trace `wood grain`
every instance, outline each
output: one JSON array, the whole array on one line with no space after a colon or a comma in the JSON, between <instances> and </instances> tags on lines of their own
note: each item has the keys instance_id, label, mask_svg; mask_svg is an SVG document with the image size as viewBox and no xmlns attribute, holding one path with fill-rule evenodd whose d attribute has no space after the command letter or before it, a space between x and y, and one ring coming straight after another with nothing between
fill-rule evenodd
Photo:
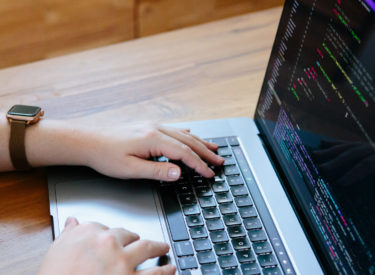
<instances>
[{"instance_id":1,"label":"wood grain","mask_svg":"<svg viewBox=\"0 0 375 275\"><path fill-rule=\"evenodd\" d=\"M6 67L60 55L85 50L134 38L134 0L16 0L2 0L0 7L0 68Z\"/></svg>"},{"instance_id":2,"label":"wood grain","mask_svg":"<svg viewBox=\"0 0 375 275\"><path fill-rule=\"evenodd\" d=\"M257 11L282 5L285 0L267 0L263 1L253 0L173 0L138 0L136 7L136 36L141 37L166 31L174 30L180 28L195 25L246 13Z\"/></svg>"},{"instance_id":3,"label":"wood grain","mask_svg":"<svg viewBox=\"0 0 375 275\"><path fill-rule=\"evenodd\" d=\"M240 116L251 116L254 112L281 10L277 8L261 12L145 38L89 51L7 69L0 70L0 112L5 112L14 103L33 104L41 106L46 110L46 119L80 120L92 125L113 123L107 118L116 117L115 124L138 121L149 121L170 122ZM36 171L30 174L17 174L13 173L0 175L0 257L0 274L34 274L47 247L51 242L50 220L45 175L42 171Z\"/></svg>"}]
</instances>

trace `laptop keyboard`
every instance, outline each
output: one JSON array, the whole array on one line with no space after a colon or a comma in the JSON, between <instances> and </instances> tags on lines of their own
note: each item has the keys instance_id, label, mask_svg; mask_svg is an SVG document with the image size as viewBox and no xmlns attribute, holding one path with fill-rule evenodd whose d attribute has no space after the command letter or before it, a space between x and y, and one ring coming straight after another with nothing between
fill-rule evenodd
<instances>
[{"instance_id":1,"label":"laptop keyboard","mask_svg":"<svg viewBox=\"0 0 375 275\"><path fill-rule=\"evenodd\" d=\"M195 270L200 270L199 273L212 275L219 274L235 275L262 274L278 275L283 273L264 227L251 193L245 183L244 177L236 160L235 151L241 150L236 136L211 140L219 145L218 154L226 159L223 166L213 168L216 176L212 179L206 179L180 163L176 162L181 168L182 172L181 177L176 183L161 183L159 192L166 216L170 234L173 244L173 250L177 258L179 272L184 275L190 274ZM165 157L160 161L168 161Z\"/></svg>"}]
</instances>

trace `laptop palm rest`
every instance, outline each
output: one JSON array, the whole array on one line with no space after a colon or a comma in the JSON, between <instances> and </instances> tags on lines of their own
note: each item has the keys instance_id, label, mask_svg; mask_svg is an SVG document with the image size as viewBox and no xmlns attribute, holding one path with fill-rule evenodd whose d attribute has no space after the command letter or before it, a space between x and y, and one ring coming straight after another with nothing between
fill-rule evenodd
<instances>
[{"instance_id":1,"label":"laptop palm rest","mask_svg":"<svg viewBox=\"0 0 375 275\"><path fill-rule=\"evenodd\" d=\"M54 185L56 202L56 208L58 223L60 230L55 228L56 237L63 230L64 224L67 217L72 216L76 217L80 223L92 221L98 222L110 227L121 227L140 234L141 239L146 239L160 241L166 241L164 237L161 223L155 202L153 189L151 184L141 181L125 181L108 178L98 175L93 177L89 171L86 179L84 173L75 178L65 173L58 175L53 173L49 178L50 186L56 180ZM157 265L157 259L148 261L139 267L141 269ZM60 180L57 179L61 176Z\"/></svg>"}]
</instances>

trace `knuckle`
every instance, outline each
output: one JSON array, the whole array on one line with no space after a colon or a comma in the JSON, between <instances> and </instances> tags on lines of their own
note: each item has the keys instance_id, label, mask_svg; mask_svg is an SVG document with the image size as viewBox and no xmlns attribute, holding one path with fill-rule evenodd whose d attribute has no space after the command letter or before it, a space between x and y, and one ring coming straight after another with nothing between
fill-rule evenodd
<instances>
[{"instance_id":1,"label":"knuckle","mask_svg":"<svg viewBox=\"0 0 375 275\"><path fill-rule=\"evenodd\" d=\"M189 146L185 144L182 144L181 147L182 152L186 154L192 153L191 152L191 150Z\"/></svg>"},{"instance_id":2,"label":"knuckle","mask_svg":"<svg viewBox=\"0 0 375 275\"><path fill-rule=\"evenodd\" d=\"M159 179L164 178L164 171L160 165L154 165L153 170L153 176Z\"/></svg>"},{"instance_id":3,"label":"knuckle","mask_svg":"<svg viewBox=\"0 0 375 275\"><path fill-rule=\"evenodd\" d=\"M151 128L146 130L145 130L144 134L144 138L147 139L155 139L158 135L158 131L154 128L149 127Z\"/></svg>"},{"instance_id":4,"label":"knuckle","mask_svg":"<svg viewBox=\"0 0 375 275\"><path fill-rule=\"evenodd\" d=\"M102 246L115 246L117 242L117 241L116 237L112 234L107 232L103 233L102 233L98 239L99 244Z\"/></svg>"},{"instance_id":5,"label":"knuckle","mask_svg":"<svg viewBox=\"0 0 375 275\"><path fill-rule=\"evenodd\" d=\"M150 252L152 251L154 246L153 245L152 241L148 240L143 240L141 244L142 248L143 246L144 251Z\"/></svg>"}]
</instances>

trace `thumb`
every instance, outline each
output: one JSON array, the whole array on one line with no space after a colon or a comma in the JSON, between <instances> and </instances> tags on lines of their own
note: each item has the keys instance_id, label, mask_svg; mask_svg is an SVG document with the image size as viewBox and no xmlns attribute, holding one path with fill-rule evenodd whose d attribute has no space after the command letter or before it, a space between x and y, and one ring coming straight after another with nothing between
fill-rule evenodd
<instances>
[{"instance_id":1,"label":"thumb","mask_svg":"<svg viewBox=\"0 0 375 275\"><path fill-rule=\"evenodd\" d=\"M68 217L65 223L65 224L63 232L66 232L71 230L78 225L79 225L79 224L78 220L74 217Z\"/></svg>"},{"instance_id":2,"label":"thumb","mask_svg":"<svg viewBox=\"0 0 375 275\"><path fill-rule=\"evenodd\" d=\"M175 181L179 179L181 174L181 170L180 167L172 163L166 162L158 162L146 160L135 157L132 160L134 175L131 176L134 178L141 178L157 180L168 181Z\"/></svg>"}]
</instances>

